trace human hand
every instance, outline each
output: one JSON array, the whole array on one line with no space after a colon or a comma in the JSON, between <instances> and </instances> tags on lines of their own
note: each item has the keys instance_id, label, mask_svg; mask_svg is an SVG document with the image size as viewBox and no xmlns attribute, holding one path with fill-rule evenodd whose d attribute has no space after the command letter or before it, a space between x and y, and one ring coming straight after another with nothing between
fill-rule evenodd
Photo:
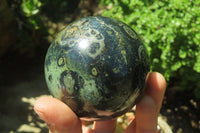
<instances>
[{"instance_id":1,"label":"human hand","mask_svg":"<svg viewBox=\"0 0 200 133\"><path fill-rule=\"evenodd\" d=\"M92 129L85 126L72 110L65 104L59 100L51 97L41 97L35 102L34 109L37 114L46 122L49 127L50 131L48 132L53 133L108 133L114 133L116 128L116 120L102 121L95 121ZM136 106L136 114L135 118L127 128L124 132L125 133L156 133L157 129L157 122L158 114L159 114L162 103L162 101L166 87L166 82L163 76L157 72L153 72L148 75L146 82L146 86L143 98L141 100Z\"/></svg>"}]
</instances>

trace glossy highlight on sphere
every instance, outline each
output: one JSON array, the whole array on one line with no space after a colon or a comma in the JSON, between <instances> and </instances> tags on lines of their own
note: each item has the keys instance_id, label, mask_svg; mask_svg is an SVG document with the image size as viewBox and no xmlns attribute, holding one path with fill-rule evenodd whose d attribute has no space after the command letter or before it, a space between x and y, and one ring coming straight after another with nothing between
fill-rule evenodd
<instances>
[{"instance_id":1,"label":"glossy highlight on sphere","mask_svg":"<svg viewBox=\"0 0 200 133\"><path fill-rule=\"evenodd\" d=\"M125 113L133 107L140 97L144 89L145 80L149 69L148 57L144 46L136 32L127 25L117 20L105 17L97 16L92 16L90 17L83 18L72 23L61 31L54 40L50 46L46 55L45 64L45 76L48 87L52 95L65 103L80 117L87 120L107 120L115 118Z\"/></svg>"}]
</instances>

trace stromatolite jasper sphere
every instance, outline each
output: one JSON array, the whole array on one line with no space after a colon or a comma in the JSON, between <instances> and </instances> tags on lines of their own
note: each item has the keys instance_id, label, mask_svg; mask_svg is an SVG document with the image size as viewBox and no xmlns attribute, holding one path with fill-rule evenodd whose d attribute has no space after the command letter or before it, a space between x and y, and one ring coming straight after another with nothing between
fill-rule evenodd
<instances>
[{"instance_id":1,"label":"stromatolite jasper sphere","mask_svg":"<svg viewBox=\"0 0 200 133\"><path fill-rule=\"evenodd\" d=\"M149 66L147 54L144 46L136 32L127 25L119 21L110 18L98 16L91 16L76 21L63 29L57 36L50 46L46 55L45 64L45 76L48 87L52 95L67 104L78 116L87 120L107 120L115 118L125 113L133 107L143 92L146 77L149 70Z\"/></svg>"}]
</instances>

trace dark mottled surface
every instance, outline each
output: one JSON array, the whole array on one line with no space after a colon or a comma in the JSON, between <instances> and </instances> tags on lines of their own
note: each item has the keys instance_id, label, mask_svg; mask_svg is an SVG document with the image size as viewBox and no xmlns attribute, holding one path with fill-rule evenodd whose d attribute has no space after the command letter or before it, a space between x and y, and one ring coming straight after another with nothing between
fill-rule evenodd
<instances>
[{"instance_id":1,"label":"dark mottled surface","mask_svg":"<svg viewBox=\"0 0 200 133\"><path fill-rule=\"evenodd\" d=\"M57 36L49 48L46 56L45 65L45 75L47 84L51 93L56 97L60 99L73 109L78 116L90 120L108 120L123 114L133 106L143 91L145 79L149 69L148 59L144 46L135 31L125 24L116 20L108 18L96 16L97 17L91 17L83 18L71 24L62 30Z\"/></svg>"}]
</instances>

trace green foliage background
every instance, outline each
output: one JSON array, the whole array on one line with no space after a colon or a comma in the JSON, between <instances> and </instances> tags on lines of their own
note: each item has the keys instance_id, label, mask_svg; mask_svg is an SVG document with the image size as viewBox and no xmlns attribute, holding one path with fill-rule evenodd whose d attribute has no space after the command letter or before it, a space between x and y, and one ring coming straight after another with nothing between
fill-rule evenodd
<instances>
[{"instance_id":1,"label":"green foliage background","mask_svg":"<svg viewBox=\"0 0 200 133\"><path fill-rule=\"evenodd\" d=\"M6 28L1 28L5 25L11 29L12 26L12 34L7 30L1 32L7 32L6 37L0 37L0 43L2 39L3 41L2 45L0 44L0 48L5 49L0 51L0 58L6 57L9 53L17 53L32 57L37 54L37 49L40 52L48 47L50 38L52 38L59 28L59 26L55 24L60 21L64 21L65 17L76 10L80 0L67 1L59 0L8 0L10 1L4 0L0 0L0 11L4 12L0 15L0 30ZM4 20L8 20L12 20L9 24L5 24ZM14 40L8 44L9 40ZM9 13L5 12L9 10ZM8 17L5 19L4 16ZM1 51L5 51L4 53ZM7 51L7 55L6 54Z\"/></svg>"},{"instance_id":2,"label":"green foliage background","mask_svg":"<svg viewBox=\"0 0 200 133\"><path fill-rule=\"evenodd\" d=\"M158 71L162 73L168 81L180 86L184 91L185 89L194 91L195 95L200 98L200 0L192 0L194 1L186 0L145 0L100 0L101 5L106 5L110 9L104 10L103 16L115 18L120 20L131 26L140 35L144 42L150 55L151 69L153 71Z\"/></svg>"},{"instance_id":3,"label":"green foliage background","mask_svg":"<svg viewBox=\"0 0 200 133\"><path fill-rule=\"evenodd\" d=\"M139 35L142 39L147 48L150 57L151 69L153 71L157 71L162 73L170 84L174 86L179 86L182 90L193 91L196 96L200 98L200 0L126 0L97 0L101 6L107 7L102 14L104 16L115 18L120 20L131 26ZM41 47L43 45L42 40L50 34L42 19L43 15L55 22L64 19L62 14L74 12L80 0L69 1L57 0L58 1L50 0L12 0L7 3L12 7L13 13L17 18L18 32L18 45L15 46L19 49L23 49L25 48L30 49L36 45Z\"/></svg>"}]
</instances>

